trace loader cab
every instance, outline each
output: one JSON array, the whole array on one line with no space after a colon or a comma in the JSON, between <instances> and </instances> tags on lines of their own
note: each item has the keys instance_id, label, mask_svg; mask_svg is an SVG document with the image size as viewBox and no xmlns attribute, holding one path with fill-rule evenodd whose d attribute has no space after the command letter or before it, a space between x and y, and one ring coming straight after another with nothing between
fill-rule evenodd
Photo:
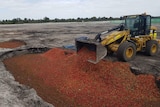
<instances>
[{"instance_id":1,"label":"loader cab","mask_svg":"<svg viewBox=\"0 0 160 107\"><path fill-rule=\"evenodd\" d=\"M125 16L125 29L131 30L130 31L131 37L134 37L140 35L149 35L150 31L151 23L151 17L152 16L143 14L141 15L135 15Z\"/></svg>"}]
</instances>

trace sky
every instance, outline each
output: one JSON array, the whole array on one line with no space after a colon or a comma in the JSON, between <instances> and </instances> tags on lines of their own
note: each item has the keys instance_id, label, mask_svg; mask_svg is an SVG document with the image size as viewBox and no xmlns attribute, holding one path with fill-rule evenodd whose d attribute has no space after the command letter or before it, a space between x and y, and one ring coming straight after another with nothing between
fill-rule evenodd
<instances>
[{"instance_id":1,"label":"sky","mask_svg":"<svg viewBox=\"0 0 160 107\"><path fill-rule=\"evenodd\" d=\"M119 17L124 15L139 14L146 12L146 13L151 15L154 16L160 16L160 0L0 0L0 20L7 19L20 18L24 19L25 18L38 19L42 19L45 17L49 17L50 19L59 18L66 18L64 19L71 18L79 18L77 17L85 18L89 18L94 16L97 17Z\"/></svg>"}]
</instances>

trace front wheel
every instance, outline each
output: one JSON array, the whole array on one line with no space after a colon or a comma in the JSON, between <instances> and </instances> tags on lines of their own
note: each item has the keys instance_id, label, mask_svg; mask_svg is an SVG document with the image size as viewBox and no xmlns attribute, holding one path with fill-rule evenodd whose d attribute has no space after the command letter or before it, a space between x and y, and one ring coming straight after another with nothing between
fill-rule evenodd
<instances>
[{"instance_id":1,"label":"front wheel","mask_svg":"<svg viewBox=\"0 0 160 107\"><path fill-rule=\"evenodd\" d=\"M126 61L126 62L134 59L134 58L136 54L136 47L133 43L129 42L125 42L121 44L120 45L117 51L117 58L122 61Z\"/></svg>"}]
</instances>

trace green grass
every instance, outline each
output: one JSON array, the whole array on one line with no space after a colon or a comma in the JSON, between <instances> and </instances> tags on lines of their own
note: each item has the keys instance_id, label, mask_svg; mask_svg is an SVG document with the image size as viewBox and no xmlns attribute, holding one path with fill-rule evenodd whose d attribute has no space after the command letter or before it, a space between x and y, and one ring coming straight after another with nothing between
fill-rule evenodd
<instances>
[{"instance_id":1,"label":"green grass","mask_svg":"<svg viewBox=\"0 0 160 107\"><path fill-rule=\"evenodd\" d=\"M157 24L158 23L159 25L160 21L160 18L152 18L151 21L152 24ZM124 20L111 20L110 23L117 24L124 23Z\"/></svg>"}]
</instances>

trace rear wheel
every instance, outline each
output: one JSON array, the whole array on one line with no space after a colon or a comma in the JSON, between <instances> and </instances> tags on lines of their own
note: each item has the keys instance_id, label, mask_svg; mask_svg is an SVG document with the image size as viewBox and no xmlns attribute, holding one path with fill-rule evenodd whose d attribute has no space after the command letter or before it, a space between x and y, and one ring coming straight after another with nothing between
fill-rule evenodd
<instances>
[{"instance_id":1,"label":"rear wheel","mask_svg":"<svg viewBox=\"0 0 160 107\"><path fill-rule=\"evenodd\" d=\"M149 40L148 42L147 40L146 47L145 51L147 55L152 56L157 54L158 52L158 42L154 40Z\"/></svg>"},{"instance_id":2,"label":"rear wheel","mask_svg":"<svg viewBox=\"0 0 160 107\"><path fill-rule=\"evenodd\" d=\"M133 43L129 42L125 42L121 44L120 45L117 52L117 58L122 61L128 61L133 60L136 54L136 47Z\"/></svg>"}]
</instances>

